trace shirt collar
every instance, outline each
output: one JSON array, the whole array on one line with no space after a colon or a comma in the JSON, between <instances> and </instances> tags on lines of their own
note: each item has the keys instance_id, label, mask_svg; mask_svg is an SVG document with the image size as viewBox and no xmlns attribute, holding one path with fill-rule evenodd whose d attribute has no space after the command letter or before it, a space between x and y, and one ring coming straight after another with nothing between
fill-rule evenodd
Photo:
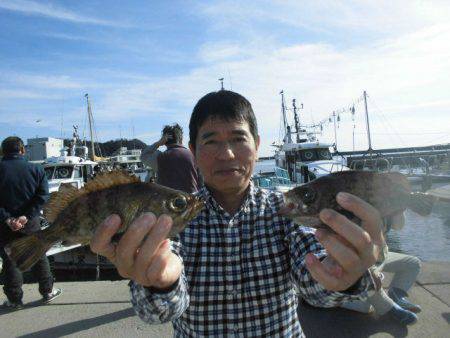
<instances>
[{"instance_id":1,"label":"shirt collar","mask_svg":"<svg viewBox=\"0 0 450 338\"><path fill-rule=\"evenodd\" d=\"M6 155L2 158L5 160L20 159L25 159L24 155L23 155L19 153L13 153L11 154Z\"/></svg>"},{"instance_id":2,"label":"shirt collar","mask_svg":"<svg viewBox=\"0 0 450 338\"><path fill-rule=\"evenodd\" d=\"M258 190L255 186L252 180L250 180L249 187L246 196L243 201L237 213L245 212L245 213L250 211L250 207L256 205L256 199ZM214 210L218 211L222 213L226 213L226 212L219 203L215 200L210 191L205 185L197 194L202 197L205 202L207 208L210 208Z\"/></svg>"}]
</instances>

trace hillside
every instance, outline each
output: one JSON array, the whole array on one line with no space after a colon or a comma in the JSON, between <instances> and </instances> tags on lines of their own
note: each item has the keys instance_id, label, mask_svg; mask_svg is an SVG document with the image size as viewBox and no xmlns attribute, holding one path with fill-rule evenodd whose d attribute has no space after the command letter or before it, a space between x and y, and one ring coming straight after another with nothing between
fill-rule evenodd
<instances>
[{"instance_id":1,"label":"hillside","mask_svg":"<svg viewBox=\"0 0 450 338\"><path fill-rule=\"evenodd\" d=\"M117 140L112 140L105 142L95 143L95 151L97 156L101 156L106 157L110 156L121 147L126 147L129 149L143 149L147 145L140 140L136 139L129 140L125 139L115 139ZM65 138L64 145L68 147L71 140ZM88 148L90 153L91 142L87 140L86 144ZM100 152L98 151L100 147Z\"/></svg>"}]
</instances>

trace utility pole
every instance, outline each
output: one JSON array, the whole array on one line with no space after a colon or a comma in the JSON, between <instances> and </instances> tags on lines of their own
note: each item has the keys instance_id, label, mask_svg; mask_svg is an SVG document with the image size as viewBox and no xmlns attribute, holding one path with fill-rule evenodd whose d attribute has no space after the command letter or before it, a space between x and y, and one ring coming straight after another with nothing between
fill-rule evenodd
<instances>
[{"instance_id":1,"label":"utility pole","mask_svg":"<svg viewBox=\"0 0 450 338\"><path fill-rule=\"evenodd\" d=\"M369 148L368 149L369 153L371 153L373 149L372 148L370 131L369 118L367 104L367 94L365 90L363 93L365 107L366 121L367 132L368 140L368 144Z\"/></svg>"},{"instance_id":2,"label":"utility pole","mask_svg":"<svg viewBox=\"0 0 450 338\"><path fill-rule=\"evenodd\" d=\"M93 129L92 124L93 126L93 118L92 114L91 107L88 94L85 94L85 95L87 102L87 110L89 122L90 135L91 141L91 160L94 161L95 161L95 150L94 146Z\"/></svg>"},{"instance_id":3,"label":"utility pole","mask_svg":"<svg viewBox=\"0 0 450 338\"><path fill-rule=\"evenodd\" d=\"M336 119L336 114L334 110L333 112L333 116L334 128L335 141L335 145L334 146L336 152L337 150L337 136Z\"/></svg>"},{"instance_id":4,"label":"utility pole","mask_svg":"<svg viewBox=\"0 0 450 338\"><path fill-rule=\"evenodd\" d=\"M224 78L219 78L219 80L221 83L221 90L224 90L223 82Z\"/></svg>"}]
</instances>

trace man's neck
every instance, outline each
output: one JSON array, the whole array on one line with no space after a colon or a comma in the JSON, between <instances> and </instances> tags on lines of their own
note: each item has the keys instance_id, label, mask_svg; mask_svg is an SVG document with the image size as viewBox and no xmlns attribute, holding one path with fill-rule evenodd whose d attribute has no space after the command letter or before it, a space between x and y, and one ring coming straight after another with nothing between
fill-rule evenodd
<instances>
[{"instance_id":1,"label":"man's neck","mask_svg":"<svg viewBox=\"0 0 450 338\"><path fill-rule=\"evenodd\" d=\"M231 215L234 215L240 208L247 194L248 186L245 190L237 192L236 191L224 192L220 192L214 189L210 189L212 195L219 205L221 205L224 210Z\"/></svg>"},{"instance_id":2,"label":"man's neck","mask_svg":"<svg viewBox=\"0 0 450 338\"><path fill-rule=\"evenodd\" d=\"M184 145L177 143L172 144L166 145L167 148L178 147L182 146Z\"/></svg>"}]
</instances>

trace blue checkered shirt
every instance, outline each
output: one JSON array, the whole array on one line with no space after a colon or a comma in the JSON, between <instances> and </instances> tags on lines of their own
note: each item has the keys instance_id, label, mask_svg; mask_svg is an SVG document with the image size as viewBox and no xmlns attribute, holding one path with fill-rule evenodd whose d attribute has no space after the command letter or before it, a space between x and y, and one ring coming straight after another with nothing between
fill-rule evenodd
<instances>
[{"instance_id":1,"label":"blue checkered shirt","mask_svg":"<svg viewBox=\"0 0 450 338\"><path fill-rule=\"evenodd\" d=\"M172 321L175 337L197 337L201 336L218 337L304 337L297 315L298 293L310 304L322 307L333 307L344 301L353 300L363 296L372 284L368 272L363 276L356 292L349 294L329 291L313 280L305 265L305 255L311 252L321 259L327 253L316 240L312 229L300 226L279 215L279 209L283 201L281 193L258 189L251 183L247 196L239 211L234 215L230 215L216 202L207 189L203 188L199 193L206 200L206 206L200 213L172 243L172 249L183 260L184 270L175 288L166 293L156 292L135 283L130 283L133 307L142 320L149 323L160 323Z\"/></svg>"}]
</instances>

